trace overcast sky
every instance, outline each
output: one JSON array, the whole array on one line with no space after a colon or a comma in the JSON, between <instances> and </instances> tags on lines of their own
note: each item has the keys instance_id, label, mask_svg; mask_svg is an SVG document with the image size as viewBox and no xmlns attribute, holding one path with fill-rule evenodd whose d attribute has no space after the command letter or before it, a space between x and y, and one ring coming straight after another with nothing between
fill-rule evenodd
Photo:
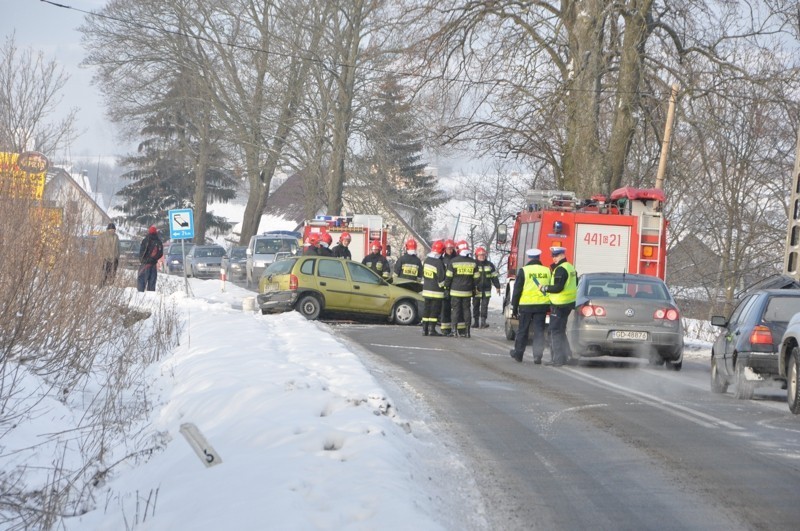
<instances>
[{"instance_id":1,"label":"overcast sky","mask_svg":"<svg viewBox=\"0 0 800 531\"><path fill-rule=\"evenodd\" d=\"M56 60L70 76L63 93L62 105L65 109L79 108L77 128L81 134L72 144L67 155L73 160L77 157L109 157L130 153L135 148L134 144L124 142L118 138L114 126L106 119L102 95L91 83L93 73L91 69L79 67L86 53L81 45L81 34L77 29L84 21L84 11L98 11L107 4L107 0L52 0L56 3L73 9L68 9L37 0L0 0L0 31L4 40L15 31L18 48L31 48L42 51L49 60ZM455 153L442 158L431 153L426 156L428 162L440 168L440 175L455 171L472 172L484 170L490 163L481 159L477 160Z\"/></svg>"},{"instance_id":2,"label":"overcast sky","mask_svg":"<svg viewBox=\"0 0 800 531\"><path fill-rule=\"evenodd\" d=\"M89 11L98 10L106 4L106 0L56 0L57 3L75 8L75 10L62 8L37 0L0 0L0 8L3 15L0 19L0 31L4 40L15 31L18 48L31 48L42 51L48 60L55 60L71 76L63 92L62 106L66 109L79 107L77 130L83 134L71 145L70 155L75 156L95 156L124 154L129 146L117 140L113 126L105 119L102 97L98 90L91 85L92 71L79 66L85 54L81 44L81 35L77 28L83 23L84 14L77 10Z\"/></svg>"}]
</instances>

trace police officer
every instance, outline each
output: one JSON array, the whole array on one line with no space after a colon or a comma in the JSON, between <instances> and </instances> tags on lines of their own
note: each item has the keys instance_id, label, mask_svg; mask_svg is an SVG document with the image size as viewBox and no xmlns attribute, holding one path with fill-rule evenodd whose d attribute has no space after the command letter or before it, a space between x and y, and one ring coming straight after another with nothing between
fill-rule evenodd
<instances>
[{"instance_id":1,"label":"police officer","mask_svg":"<svg viewBox=\"0 0 800 531\"><path fill-rule=\"evenodd\" d=\"M352 259L352 255L349 249L349 245L351 241L351 235L347 232L343 232L339 237L339 243L333 249L333 256L350 260Z\"/></svg>"},{"instance_id":2,"label":"police officer","mask_svg":"<svg viewBox=\"0 0 800 531\"><path fill-rule=\"evenodd\" d=\"M488 253L484 247L477 247L475 250L476 268L479 274L476 284L476 291L473 300L473 316L474 320L473 327L488 328L487 318L488 316L488 305L493 285L499 296L500 292L500 287L499 276L495 266L492 262L488 260Z\"/></svg>"},{"instance_id":3,"label":"police officer","mask_svg":"<svg viewBox=\"0 0 800 531\"><path fill-rule=\"evenodd\" d=\"M405 252L396 263L394 272L397 277L412 280L418 282L422 282L422 263L420 259L417 255L417 242L413 239L409 239L405 244Z\"/></svg>"},{"instance_id":4,"label":"police officer","mask_svg":"<svg viewBox=\"0 0 800 531\"><path fill-rule=\"evenodd\" d=\"M362 260L362 264L369 267L385 280L389 283L391 280L391 270L388 262L385 257L381 254L382 247L379 241L375 240L370 243L370 248L371 252Z\"/></svg>"},{"instance_id":5,"label":"police officer","mask_svg":"<svg viewBox=\"0 0 800 531\"><path fill-rule=\"evenodd\" d=\"M550 251L553 258L553 272L551 282L542 286L542 292L548 296L551 304L550 313L550 329L552 360L552 366L562 366L570 361L572 355L566 334L566 326L568 317L575 306L577 287L577 273L574 267L566 260L566 250L562 247L551 247Z\"/></svg>"},{"instance_id":6,"label":"police officer","mask_svg":"<svg viewBox=\"0 0 800 531\"><path fill-rule=\"evenodd\" d=\"M534 248L526 250L528 261L517 273L511 302L512 308L512 317L518 316L519 322L519 327L516 334L514 348L510 350L510 356L521 363L527 343L529 330L533 324L533 358L535 364L541 364L545 345L545 328L547 312L550 308L550 299L541 289L550 284L551 276L550 269L541 263L541 250Z\"/></svg>"},{"instance_id":7,"label":"police officer","mask_svg":"<svg viewBox=\"0 0 800 531\"><path fill-rule=\"evenodd\" d=\"M431 251L427 256L422 267L423 273L423 289L421 293L424 298L423 316L422 320L424 336L437 336L442 335L435 329L440 317L442 300L444 299L446 271L440 257L444 250L444 242L439 240L432 243Z\"/></svg>"},{"instance_id":8,"label":"police officer","mask_svg":"<svg viewBox=\"0 0 800 531\"><path fill-rule=\"evenodd\" d=\"M449 289L446 289L442 303L442 309L440 319L442 335L449 336L452 334L451 323L451 302L449 293ZM441 258L443 265L446 270L452 258L456 256L456 242L450 238L444 241L445 250Z\"/></svg>"},{"instance_id":9,"label":"police officer","mask_svg":"<svg viewBox=\"0 0 800 531\"><path fill-rule=\"evenodd\" d=\"M446 272L446 286L449 290L452 313L452 325L455 330L455 337L470 337L470 304L478 277L475 260L471 257L468 243L463 240L457 243L458 255L450 259Z\"/></svg>"}]
</instances>

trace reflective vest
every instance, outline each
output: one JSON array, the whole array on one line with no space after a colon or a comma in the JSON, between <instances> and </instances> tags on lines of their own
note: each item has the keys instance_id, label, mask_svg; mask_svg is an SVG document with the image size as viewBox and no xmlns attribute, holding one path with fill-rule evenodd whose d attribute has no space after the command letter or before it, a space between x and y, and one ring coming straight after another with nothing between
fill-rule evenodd
<instances>
[{"instance_id":1,"label":"reflective vest","mask_svg":"<svg viewBox=\"0 0 800 531\"><path fill-rule=\"evenodd\" d=\"M575 268L569 262L563 261L556 267L554 271L562 267L568 274L567 280L561 292L549 294L551 303L554 305L562 305L574 303L576 299L577 287L577 274Z\"/></svg>"},{"instance_id":2,"label":"reflective vest","mask_svg":"<svg viewBox=\"0 0 800 531\"><path fill-rule=\"evenodd\" d=\"M524 277L524 282L522 291L519 302L519 306L538 305L546 305L550 304L550 299L547 294L543 294L540 290L541 286L549 285L551 280L551 273L548 267L541 264L531 264L523 267Z\"/></svg>"}]
</instances>

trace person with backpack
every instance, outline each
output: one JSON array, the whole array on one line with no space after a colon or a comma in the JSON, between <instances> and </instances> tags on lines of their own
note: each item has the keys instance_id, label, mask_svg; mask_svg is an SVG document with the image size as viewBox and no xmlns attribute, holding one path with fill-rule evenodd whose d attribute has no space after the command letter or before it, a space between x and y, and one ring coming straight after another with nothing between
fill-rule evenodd
<instances>
[{"instance_id":1,"label":"person with backpack","mask_svg":"<svg viewBox=\"0 0 800 531\"><path fill-rule=\"evenodd\" d=\"M155 291L157 276L157 266L158 260L163 256L163 244L158 234L158 229L154 226L150 226L148 230L148 234L142 241L140 247L139 256L141 265L138 271L137 284L137 288L139 292L150 291Z\"/></svg>"}]
</instances>

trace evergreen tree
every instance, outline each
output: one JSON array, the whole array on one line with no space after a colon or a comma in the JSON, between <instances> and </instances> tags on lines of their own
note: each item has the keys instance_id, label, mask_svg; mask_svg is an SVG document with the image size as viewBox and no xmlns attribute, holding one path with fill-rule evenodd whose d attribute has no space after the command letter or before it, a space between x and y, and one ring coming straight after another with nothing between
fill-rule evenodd
<instances>
[{"instance_id":1,"label":"evergreen tree","mask_svg":"<svg viewBox=\"0 0 800 531\"><path fill-rule=\"evenodd\" d=\"M373 110L372 123L368 140L370 147L372 171L382 184L388 185L385 189L387 198L391 201L416 210L418 214L416 222L411 225L427 239L430 228L433 209L444 202L446 198L438 186L436 177L425 173L426 163L422 161L423 142L411 104L403 95L403 88L395 76L390 76L379 86L379 90Z\"/></svg>"},{"instance_id":2,"label":"evergreen tree","mask_svg":"<svg viewBox=\"0 0 800 531\"><path fill-rule=\"evenodd\" d=\"M123 158L121 164L135 168L121 176L134 181L116 193L125 200L119 208L126 214L117 221L143 227L155 225L165 230L168 210L182 208L195 208L193 197L196 180L194 173L196 165L199 139L192 132L191 122L185 119L186 114L179 111L171 110L157 113L148 120L140 135L146 138L139 145L137 154ZM220 168L225 157L217 145L208 158L211 163L205 173L205 190L207 199L226 201L235 197L235 177ZM206 213L204 226L226 232L232 225L224 218ZM201 242L206 235L196 235L196 239Z\"/></svg>"}]
</instances>

